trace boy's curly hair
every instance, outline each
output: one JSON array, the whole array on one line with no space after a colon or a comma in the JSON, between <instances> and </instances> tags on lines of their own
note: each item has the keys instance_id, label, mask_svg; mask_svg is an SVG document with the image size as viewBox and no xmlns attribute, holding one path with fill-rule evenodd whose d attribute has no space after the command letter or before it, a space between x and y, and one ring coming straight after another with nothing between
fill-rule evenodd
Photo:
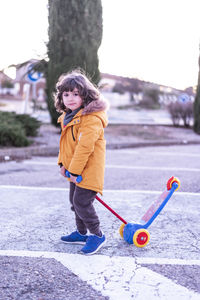
<instances>
[{"instance_id":1,"label":"boy's curly hair","mask_svg":"<svg viewBox=\"0 0 200 300\"><path fill-rule=\"evenodd\" d=\"M54 98L55 100L55 107L58 112L65 112L68 110L65 106L63 102L62 95L64 91L68 92L68 91L72 92L76 87L79 93L79 94L83 101L83 107L87 106L90 102L97 100L100 98L100 93L97 88L87 77L82 71L78 70L74 70L66 74L61 75L56 85L56 93Z\"/></svg>"}]
</instances>

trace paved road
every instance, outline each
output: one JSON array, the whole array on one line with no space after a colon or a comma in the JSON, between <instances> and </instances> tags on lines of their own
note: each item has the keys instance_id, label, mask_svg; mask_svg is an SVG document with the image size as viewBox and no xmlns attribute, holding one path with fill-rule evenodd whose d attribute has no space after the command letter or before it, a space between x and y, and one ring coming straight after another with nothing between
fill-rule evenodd
<instances>
[{"instance_id":1,"label":"paved road","mask_svg":"<svg viewBox=\"0 0 200 300\"><path fill-rule=\"evenodd\" d=\"M149 244L143 249L128 244L119 237L118 230L121 222L108 212L102 205L97 202L96 207L101 219L103 229L107 237L107 244L98 254L90 257L79 254L80 246L62 244L59 239L62 234L73 230L74 224L68 202L68 184L58 173L58 168L56 164L56 157L46 158L35 157L31 160L2 163L0 171L0 191L1 195L0 210L0 230L1 234L0 247L0 266L3 271L5 280L0 280L0 299L43 299L47 300L72 299L104 299L108 297L112 299L143 299L147 296L151 299L200 299L200 226L199 222L200 196L200 161L199 146L186 146L160 147L138 149L108 150L106 167L104 200L109 204L129 222L138 220L152 201L156 199L165 188L168 178L173 175L179 178L181 182L181 188L171 199L162 213L149 228L151 239Z\"/></svg>"}]
</instances>

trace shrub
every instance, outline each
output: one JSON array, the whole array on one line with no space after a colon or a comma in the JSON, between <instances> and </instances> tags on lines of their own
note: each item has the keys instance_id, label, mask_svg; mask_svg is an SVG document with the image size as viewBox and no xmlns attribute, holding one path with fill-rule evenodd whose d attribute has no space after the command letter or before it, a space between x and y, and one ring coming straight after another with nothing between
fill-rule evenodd
<instances>
[{"instance_id":1,"label":"shrub","mask_svg":"<svg viewBox=\"0 0 200 300\"><path fill-rule=\"evenodd\" d=\"M151 88L145 88L143 92L143 97L141 101L139 102L139 106L148 109L158 109L160 108L159 97L159 91L155 89Z\"/></svg>"},{"instance_id":2,"label":"shrub","mask_svg":"<svg viewBox=\"0 0 200 300\"><path fill-rule=\"evenodd\" d=\"M25 114L19 115L13 112L0 112L0 145L3 146L13 146L20 147L27 146L32 142L26 137L31 136L36 136L37 134L38 128L40 127L41 123L37 120L36 119Z\"/></svg>"},{"instance_id":3,"label":"shrub","mask_svg":"<svg viewBox=\"0 0 200 300\"><path fill-rule=\"evenodd\" d=\"M0 123L6 122L10 122L15 120L15 115L17 115L13 112L0 112Z\"/></svg>"},{"instance_id":4,"label":"shrub","mask_svg":"<svg viewBox=\"0 0 200 300\"><path fill-rule=\"evenodd\" d=\"M14 146L19 147L28 146L30 143L25 134L25 131L23 127L19 124L14 124L16 125L3 123L1 124L0 125L0 145L5 146Z\"/></svg>"},{"instance_id":5,"label":"shrub","mask_svg":"<svg viewBox=\"0 0 200 300\"><path fill-rule=\"evenodd\" d=\"M20 122L23 126L25 130L26 135L29 136L37 136L38 130L41 124L41 122L34 118L29 116L28 114L20 114L15 116L16 120Z\"/></svg>"},{"instance_id":6,"label":"shrub","mask_svg":"<svg viewBox=\"0 0 200 300\"><path fill-rule=\"evenodd\" d=\"M193 103L190 101L184 103L180 102L170 103L168 106L168 110L171 116L172 121L174 126L178 126L179 125L181 120L183 121L184 127L188 127L190 126L190 122L193 116Z\"/></svg>"}]
</instances>

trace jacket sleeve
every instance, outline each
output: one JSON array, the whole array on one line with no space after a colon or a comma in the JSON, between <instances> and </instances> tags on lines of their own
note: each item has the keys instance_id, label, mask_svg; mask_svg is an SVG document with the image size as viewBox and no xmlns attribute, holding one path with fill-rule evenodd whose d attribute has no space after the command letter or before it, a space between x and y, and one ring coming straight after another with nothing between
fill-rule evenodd
<instances>
[{"instance_id":1,"label":"jacket sleeve","mask_svg":"<svg viewBox=\"0 0 200 300\"><path fill-rule=\"evenodd\" d=\"M72 173L81 175L83 170L85 167L88 161L89 157L93 152L95 147L95 144L101 134L103 129L103 125L101 120L96 116L90 115L88 115L83 118L81 126L78 133L78 142L76 146L74 154L68 169L69 172Z\"/></svg>"},{"instance_id":2,"label":"jacket sleeve","mask_svg":"<svg viewBox=\"0 0 200 300\"><path fill-rule=\"evenodd\" d=\"M60 165L62 163L61 159L60 150L58 154L57 164Z\"/></svg>"},{"instance_id":3,"label":"jacket sleeve","mask_svg":"<svg viewBox=\"0 0 200 300\"><path fill-rule=\"evenodd\" d=\"M62 115L58 118L57 123L60 123L61 133L62 131L62 127L63 115ZM61 160L60 149L58 155L57 164L59 165L63 162Z\"/></svg>"}]
</instances>

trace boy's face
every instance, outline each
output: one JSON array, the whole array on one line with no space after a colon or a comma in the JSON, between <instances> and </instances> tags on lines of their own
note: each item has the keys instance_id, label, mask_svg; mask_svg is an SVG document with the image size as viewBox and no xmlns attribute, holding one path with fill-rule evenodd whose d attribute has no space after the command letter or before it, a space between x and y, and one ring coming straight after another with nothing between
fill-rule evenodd
<instances>
[{"instance_id":1,"label":"boy's face","mask_svg":"<svg viewBox=\"0 0 200 300\"><path fill-rule=\"evenodd\" d=\"M66 108L67 108L73 111L74 110L78 108L82 105L82 99L79 95L79 93L77 89L75 88L72 92L70 91L64 91L62 95L63 102Z\"/></svg>"}]
</instances>

